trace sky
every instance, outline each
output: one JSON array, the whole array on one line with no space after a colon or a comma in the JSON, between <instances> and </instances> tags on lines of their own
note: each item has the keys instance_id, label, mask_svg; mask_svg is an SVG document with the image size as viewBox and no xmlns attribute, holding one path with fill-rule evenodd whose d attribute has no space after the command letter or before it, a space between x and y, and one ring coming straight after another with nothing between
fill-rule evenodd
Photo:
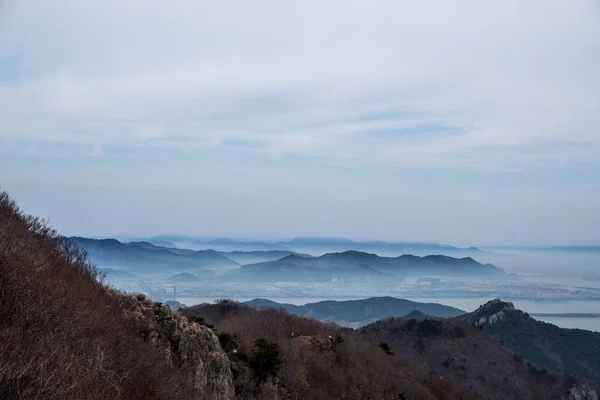
<instances>
[{"instance_id":1,"label":"sky","mask_svg":"<svg viewBox=\"0 0 600 400\"><path fill-rule=\"evenodd\" d=\"M0 11L0 187L10 193L26 211L45 218L66 235L120 236L174 233L200 236L273 239L300 236L334 236L362 239L439 242L460 245L521 245L600 243L600 3L591 0L419 1L294 1L104 0L99 2L56 0L5 0Z\"/></svg>"}]
</instances>

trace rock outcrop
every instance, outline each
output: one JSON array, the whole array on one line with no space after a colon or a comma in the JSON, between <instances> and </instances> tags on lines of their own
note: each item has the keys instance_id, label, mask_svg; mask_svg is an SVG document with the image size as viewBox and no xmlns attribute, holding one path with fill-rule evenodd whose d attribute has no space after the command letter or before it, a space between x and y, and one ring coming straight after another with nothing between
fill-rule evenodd
<instances>
[{"instance_id":1,"label":"rock outcrop","mask_svg":"<svg viewBox=\"0 0 600 400\"><path fill-rule=\"evenodd\" d=\"M194 389L194 399L231 400L235 399L235 392L230 361L226 353L221 347L218 338L211 329L203 325L190 321L176 312L172 312L169 306L148 301L143 295L129 296L120 295L125 315L136 320L140 334L144 339L157 347L165 355L167 362L184 372L188 381Z\"/></svg>"},{"instance_id":2,"label":"rock outcrop","mask_svg":"<svg viewBox=\"0 0 600 400\"><path fill-rule=\"evenodd\" d=\"M486 303L478 308L472 315L471 319L476 319L477 325L483 325L487 324L492 325L504 319L508 312L521 312L516 309L513 303L509 302L504 302L499 299L495 299Z\"/></svg>"},{"instance_id":3,"label":"rock outcrop","mask_svg":"<svg viewBox=\"0 0 600 400\"><path fill-rule=\"evenodd\" d=\"M587 383L582 383L584 384L579 384L575 386L569 391L568 395L563 398L566 400L599 400L598 393L591 385Z\"/></svg>"}]
</instances>

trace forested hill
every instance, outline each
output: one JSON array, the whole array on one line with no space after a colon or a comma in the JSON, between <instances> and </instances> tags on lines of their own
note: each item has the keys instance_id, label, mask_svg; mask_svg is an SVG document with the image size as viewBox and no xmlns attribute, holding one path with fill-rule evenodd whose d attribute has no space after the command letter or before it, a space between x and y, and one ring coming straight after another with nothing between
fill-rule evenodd
<instances>
[{"instance_id":1,"label":"forested hill","mask_svg":"<svg viewBox=\"0 0 600 400\"><path fill-rule=\"evenodd\" d=\"M578 375L600 383L600 333L577 329L565 329L551 324L536 320L526 313L515 308L513 304L496 299L483 305L473 313L467 314L464 318L479 325L488 333L501 339L506 345L531 362L553 371Z\"/></svg>"}]
</instances>

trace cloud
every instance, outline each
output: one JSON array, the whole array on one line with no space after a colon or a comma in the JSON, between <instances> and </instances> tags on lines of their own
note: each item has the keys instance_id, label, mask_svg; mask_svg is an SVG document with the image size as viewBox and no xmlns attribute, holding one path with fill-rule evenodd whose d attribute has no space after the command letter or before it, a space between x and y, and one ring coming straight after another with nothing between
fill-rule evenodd
<instances>
[{"instance_id":1,"label":"cloud","mask_svg":"<svg viewBox=\"0 0 600 400\"><path fill-rule=\"evenodd\" d=\"M574 212L568 201L592 211L594 207L576 196L598 200L598 187L564 189L564 182L596 184L600 163L600 13L594 1L510 0L499 2L426 0L415 2L346 0L287 2L271 0L206 2L202 1L106 0L99 2L30 0L6 2L0 16L0 177L10 182L119 189L191 191L194 201L207 190L215 206L248 197L255 199L254 209L266 220L277 204L277 216L289 218L306 200L315 216L297 219L289 226L304 226L306 235L317 217L341 226L335 235L360 226L344 221L344 211L356 216L366 226L386 226L391 233L408 220L425 240L427 230L446 231L451 239L457 222L469 219L471 209L478 210L469 227L474 232L490 207L503 210L495 232L524 216L510 218L511 202L521 201L529 207L547 201L547 210L530 210L529 222L560 209L568 216ZM455 218L440 210L433 214L445 227L419 220L433 208L444 208L447 201L460 216ZM556 186L541 192L520 191L541 181ZM388 219L396 212L396 204L402 204L412 215ZM583 219L574 219L568 234L575 234ZM360 214L367 204L380 209ZM131 204L145 196L131 194ZM183 206L181 220L192 210ZM509 184L501 172L511 172ZM265 231L281 221L275 218ZM595 232L589 227L580 236Z\"/></svg>"},{"instance_id":2,"label":"cloud","mask_svg":"<svg viewBox=\"0 0 600 400\"><path fill-rule=\"evenodd\" d=\"M575 142L589 147L581 156L600 157L598 94L600 87L600 22L591 2L534 1L526 2L511 1L484 5L475 1L462 1L460 7L441 1L426 1L410 5L389 1L373 6L361 1L327 2L310 1L284 7L275 1L209 3L186 1L168 3L108 0L96 5L77 2L8 2L0 31L0 66L0 75L5 75L0 96L2 140L83 144L97 149L103 146L155 146L189 150L224 146L232 142L254 141L261 145L248 148L273 158L289 155L330 157L414 166L442 165L467 166L472 161L483 167L499 167L490 149L504 148L503 157L528 165L515 148L533 152L538 145L557 144L544 150L560 157L560 145ZM432 124L462 129L438 135L425 129ZM406 126L414 126L414 114L420 115L421 133L407 134ZM393 113L398 116L374 121L360 120L376 113ZM19 64L20 75L11 74L10 65ZM391 135L376 136L382 128Z\"/></svg>"}]
</instances>

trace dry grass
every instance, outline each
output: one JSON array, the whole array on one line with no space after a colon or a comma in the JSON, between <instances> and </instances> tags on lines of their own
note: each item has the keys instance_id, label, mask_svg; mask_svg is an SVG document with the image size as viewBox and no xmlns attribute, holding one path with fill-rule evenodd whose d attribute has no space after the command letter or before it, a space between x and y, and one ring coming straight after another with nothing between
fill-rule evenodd
<instances>
[{"instance_id":1,"label":"dry grass","mask_svg":"<svg viewBox=\"0 0 600 400\"><path fill-rule=\"evenodd\" d=\"M61 237L44 220L24 215L6 192L0 192L0 399L153 399L186 398L184 381L166 366L164 357L160 357L139 337L134 321L124 318L115 295L97 280L98 274L85 253Z\"/></svg>"},{"instance_id":2,"label":"dry grass","mask_svg":"<svg viewBox=\"0 0 600 400\"><path fill-rule=\"evenodd\" d=\"M240 354L253 354L251 343L258 338L263 338L279 343L283 364L277 380L279 396L283 399L347 399L351 400L368 399L469 399L475 398L470 391L438 376L432 376L426 371L397 357L390 357L379 347L362 338L351 329L344 329L311 319L294 316L278 310L258 310L230 301L223 301L217 304L196 306L182 310L184 314L202 317L206 323L214 324L220 332L227 332L236 338L239 347L236 357ZM244 385L248 377L238 380L238 385ZM260 393L253 393L246 398L260 397Z\"/></svg>"}]
</instances>

